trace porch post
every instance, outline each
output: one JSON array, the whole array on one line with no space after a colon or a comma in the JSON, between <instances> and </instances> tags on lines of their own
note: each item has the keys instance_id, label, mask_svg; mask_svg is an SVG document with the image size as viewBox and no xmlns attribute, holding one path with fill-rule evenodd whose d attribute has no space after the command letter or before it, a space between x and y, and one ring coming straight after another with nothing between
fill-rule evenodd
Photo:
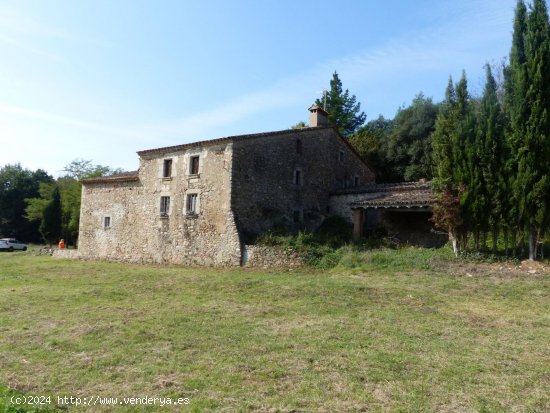
<instances>
[{"instance_id":1,"label":"porch post","mask_svg":"<svg viewBox=\"0 0 550 413\"><path fill-rule=\"evenodd\" d=\"M364 214L364 209L360 208L353 210L353 222L354 226L353 233L353 240L358 242L361 238L363 234Z\"/></svg>"}]
</instances>

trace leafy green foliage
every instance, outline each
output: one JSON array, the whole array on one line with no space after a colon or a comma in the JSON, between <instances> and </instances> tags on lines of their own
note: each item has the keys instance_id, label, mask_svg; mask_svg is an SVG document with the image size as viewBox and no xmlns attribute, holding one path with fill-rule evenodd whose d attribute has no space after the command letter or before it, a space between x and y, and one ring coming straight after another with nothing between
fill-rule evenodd
<instances>
[{"instance_id":1,"label":"leafy green foliage","mask_svg":"<svg viewBox=\"0 0 550 413\"><path fill-rule=\"evenodd\" d=\"M399 109L393 121L393 126L390 134L384 146L384 158L387 168L391 170L391 174L386 181L416 181L422 178L431 179L433 174L432 137L438 113L438 106L434 104L431 98L425 98L421 92L413 100L410 106Z\"/></svg>"},{"instance_id":2,"label":"leafy green foliage","mask_svg":"<svg viewBox=\"0 0 550 413\"><path fill-rule=\"evenodd\" d=\"M57 242L61 235L61 215L62 211L61 206L61 195L58 187L56 186L53 191L51 199L45 207L39 230L44 240L51 245Z\"/></svg>"},{"instance_id":3,"label":"leafy green foliage","mask_svg":"<svg viewBox=\"0 0 550 413\"><path fill-rule=\"evenodd\" d=\"M6 165L0 169L0 235L6 237L15 237L27 242L40 242L40 235L38 229L38 223L30 221L25 218L25 212L26 204L25 199L29 198L38 197L41 184L48 184L53 182L53 178L44 171L39 169L35 171L24 169L18 164L13 165Z\"/></svg>"},{"instance_id":4,"label":"leafy green foliage","mask_svg":"<svg viewBox=\"0 0 550 413\"><path fill-rule=\"evenodd\" d=\"M387 141L391 132L393 124L393 120L387 119L381 115L376 119L368 122L365 126L361 128L348 139L350 143L358 153L376 173L377 181L388 181L388 176L393 176L388 166L384 150Z\"/></svg>"}]
</instances>

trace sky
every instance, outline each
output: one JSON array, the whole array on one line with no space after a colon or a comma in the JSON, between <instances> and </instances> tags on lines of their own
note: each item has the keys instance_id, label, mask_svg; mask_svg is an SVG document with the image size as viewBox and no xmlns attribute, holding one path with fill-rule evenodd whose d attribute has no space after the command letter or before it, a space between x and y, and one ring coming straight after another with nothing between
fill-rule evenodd
<instances>
[{"instance_id":1,"label":"sky","mask_svg":"<svg viewBox=\"0 0 550 413\"><path fill-rule=\"evenodd\" d=\"M482 94L485 63L497 64L508 56L511 42L515 0L301 0L13 0L0 0L0 166L17 163L30 170L43 169L57 177L74 158L133 171L139 166L136 151L234 135L287 129L301 120L307 122L309 106L327 89L336 70L345 88L356 96L369 121L381 115L391 118L420 92L436 101L441 101L450 75L457 81L465 69L472 94Z\"/></svg>"}]
</instances>

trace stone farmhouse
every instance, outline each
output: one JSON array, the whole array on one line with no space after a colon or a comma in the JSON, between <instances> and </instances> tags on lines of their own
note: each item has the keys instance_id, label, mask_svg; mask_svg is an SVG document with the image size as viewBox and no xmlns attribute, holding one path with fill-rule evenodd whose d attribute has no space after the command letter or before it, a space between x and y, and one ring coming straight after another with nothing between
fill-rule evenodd
<instances>
[{"instance_id":1,"label":"stone farmhouse","mask_svg":"<svg viewBox=\"0 0 550 413\"><path fill-rule=\"evenodd\" d=\"M138 152L139 170L113 176L83 180L78 255L83 258L138 262L231 266L241 265L247 260L250 248L246 245L254 236L276 227L284 227L290 230L316 230L327 216L338 214L353 222L355 238L359 238L364 228L384 222L384 218L375 211L381 208L398 213L405 210L420 216L424 222L429 215L432 201L429 184L375 185L373 172L335 128L329 127L325 110L313 105L310 109L310 127L306 128L228 137L142 151Z\"/></svg>"}]
</instances>

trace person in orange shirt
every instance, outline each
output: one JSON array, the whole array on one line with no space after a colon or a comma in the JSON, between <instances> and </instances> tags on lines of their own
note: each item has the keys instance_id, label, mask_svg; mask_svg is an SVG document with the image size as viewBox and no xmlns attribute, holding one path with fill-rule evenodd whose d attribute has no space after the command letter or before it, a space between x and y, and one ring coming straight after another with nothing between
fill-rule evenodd
<instances>
[{"instance_id":1,"label":"person in orange shirt","mask_svg":"<svg viewBox=\"0 0 550 413\"><path fill-rule=\"evenodd\" d=\"M64 239L61 239L58 244L58 248L60 249L64 249L65 248L65 244Z\"/></svg>"}]
</instances>

